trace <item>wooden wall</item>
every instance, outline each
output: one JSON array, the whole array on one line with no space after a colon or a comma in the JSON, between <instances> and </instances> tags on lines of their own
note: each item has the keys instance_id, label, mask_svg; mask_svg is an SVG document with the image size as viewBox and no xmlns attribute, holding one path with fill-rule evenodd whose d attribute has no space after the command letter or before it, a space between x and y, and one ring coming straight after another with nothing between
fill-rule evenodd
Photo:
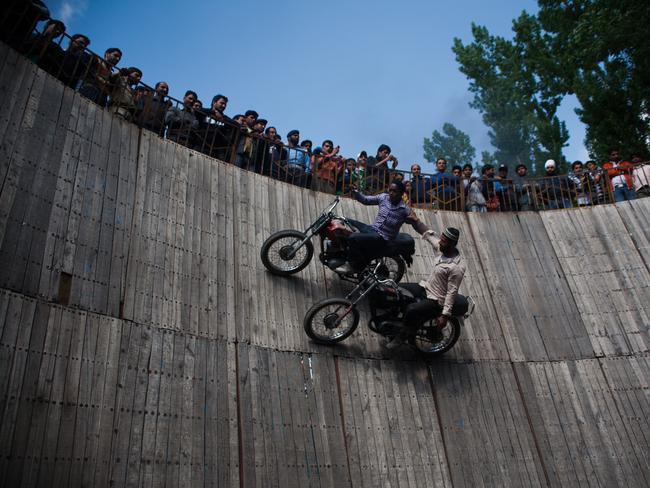
<instances>
[{"instance_id":1,"label":"wooden wall","mask_svg":"<svg viewBox=\"0 0 650 488\"><path fill-rule=\"evenodd\" d=\"M0 50L0 393L0 486L514 486L646 486L650 483L649 364L650 200L566 211L484 215L418 211L433 228L453 225L461 229L461 251L468 265L463 288L478 304L456 347L442 360L426 364L404 351L388 353L364 325L344 344L330 349L311 343L302 331L302 315L316 300L343 295L349 288L315 261L296 276L283 279L266 273L258 256L262 241L275 230L306 227L333 197L300 189L243 171L161 139L113 117L64 87L4 46ZM418 240L415 262L405 280L426 278L433 251ZM370 222L375 210L345 199L340 207L344 215Z\"/></svg>"}]
</instances>

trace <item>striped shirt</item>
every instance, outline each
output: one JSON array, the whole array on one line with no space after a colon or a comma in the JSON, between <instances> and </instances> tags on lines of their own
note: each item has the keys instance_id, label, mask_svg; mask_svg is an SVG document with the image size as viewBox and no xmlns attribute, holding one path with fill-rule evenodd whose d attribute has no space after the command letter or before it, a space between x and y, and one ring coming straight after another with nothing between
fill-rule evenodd
<instances>
[{"instance_id":1,"label":"striped shirt","mask_svg":"<svg viewBox=\"0 0 650 488\"><path fill-rule=\"evenodd\" d=\"M387 193L371 196L367 196L357 191L353 191L352 195L358 201L365 205L378 205L379 209L375 221L371 227L385 240L392 240L396 238L402 225L405 221L406 217L411 214L411 210L401 199L398 203L394 205L390 202L390 198Z\"/></svg>"}]
</instances>

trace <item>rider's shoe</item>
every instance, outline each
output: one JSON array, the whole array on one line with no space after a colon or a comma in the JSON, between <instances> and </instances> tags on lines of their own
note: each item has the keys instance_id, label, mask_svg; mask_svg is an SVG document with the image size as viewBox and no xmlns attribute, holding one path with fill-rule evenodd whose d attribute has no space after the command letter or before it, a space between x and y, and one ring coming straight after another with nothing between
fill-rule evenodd
<instances>
[{"instance_id":1,"label":"rider's shoe","mask_svg":"<svg viewBox=\"0 0 650 488\"><path fill-rule=\"evenodd\" d=\"M386 342L384 347L389 350L392 350L397 348L404 344L404 339L399 335L394 336L390 341Z\"/></svg>"},{"instance_id":2,"label":"rider's shoe","mask_svg":"<svg viewBox=\"0 0 650 488\"><path fill-rule=\"evenodd\" d=\"M356 271L352 266L350 263L346 262L345 263L335 269L336 272L347 276L351 275L355 275Z\"/></svg>"}]
</instances>

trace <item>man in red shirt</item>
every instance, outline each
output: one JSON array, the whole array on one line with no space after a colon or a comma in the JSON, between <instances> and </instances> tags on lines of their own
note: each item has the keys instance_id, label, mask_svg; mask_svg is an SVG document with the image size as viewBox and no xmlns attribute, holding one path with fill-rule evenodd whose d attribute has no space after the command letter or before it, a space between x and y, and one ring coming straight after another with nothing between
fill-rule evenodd
<instances>
[{"instance_id":1,"label":"man in red shirt","mask_svg":"<svg viewBox=\"0 0 650 488\"><path fill-rule=\"evenodd\" d=\"M636 193L634 189L633 176L634 165L630 162L626 161L621 161L620 153L618 149L612 149L609 153L609 161L603 164L603 168L607 173L611 182L612 190L614 196L614 200L617 202L636 199Z\"/></svg>"}]
</instances>

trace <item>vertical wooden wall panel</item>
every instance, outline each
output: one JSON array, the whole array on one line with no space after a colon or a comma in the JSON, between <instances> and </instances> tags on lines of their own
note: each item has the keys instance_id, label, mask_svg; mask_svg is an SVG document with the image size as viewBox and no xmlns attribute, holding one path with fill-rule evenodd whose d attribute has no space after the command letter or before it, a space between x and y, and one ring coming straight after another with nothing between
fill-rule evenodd
<instances>
[{"instance_id":1,"label":"vertical wooden wall panel","mask_svg":"<svg viewBox=\"0 0 650 488\"><path fill-rule=\"evenodd\" d=\"M563 362L514 364L521 385L523 397L530 415L532 427L538 440L551 486L597 485L602 486L648 486L648 452L647 439L640 442L631 435L625 403L620 401L635 382L627 378L623 379L612 370L617 360L632 365L629 358L614 359L570 361ZM610 382L606 381L601 365L609 368ZM648 402L647 396L642 403L647 410Z\"/></svg>"},{"instance_id":2,"label":"vertical wooden wall panel","mask_svg":"<svg viewBox=\"0 0 650 488\"><path fill-rule=\"evenodd\" d=\"M650 271L635 246L629 231L615 205L604 205L567 212L545 212L540 215L565 274L569 285L589 334L596 355L622 355L647 352L650 347L650 334L647 324L650 324ZM637 232L637 242L641 242Z\"/></svg>"},{"instance_id":3,"label":"vertical wooden wall panel","mask_svg":"<svg viewBox=\"0 0 650 488\"><path fill-rule=\"evenodd\" d=\"M445 363L434 364L430 368L434 390L436 397L454 486L546 486L543 467L536 449L533 434L529 428L525 409L518 391L517 383L510 364L501 362L482 362L471 364Z\"/></svg>"},{"instance_id":4,"label":"vertical wooden wall panel","mask_svg":"<svg viewBox=\"0 0 650 488\"><path fill-rule=\"evenodd\" d=\"M417 211L436 232L450 224L462 230L460 248L468 267L461 291L475 298L478 310L468 322L456 347L442 360L425 365L408 350L386 352L382 338L366 329L367 308L363 304L360 328L340 346L324 347L309 342L301 326L305 312L321 298L346 295L353 288L319 263L317 237L313 262L298 274L283 279L269 274L258 255L263 241L276 230L306 228L332 200L333 196L298 188L225 164L136 128L79 96L8 48L0 45L0 417L0 484L10 486L158 486L539 486L609 485L646 486L650 483L648 374L649 230L646 201L568 211L489 215ZM415 261L403 281L417 282L429 275L433 253L429 245L417 239ZM345 216L372 223L377 209L343 198L338 211Z\"/></svg>"},{"instance_id":5,"label":"vertical wooden wall panel","mask_svg":"<svg viewBox=\"0 0 650 488\"><path fill-rule=\"evenodd\" d=\"M511 359L517 361L579 358L593 356L588 334L564 275L562 264L556 257L551 241L546 233L541 214L531 213L475 214L471 212L468 216L484 269L486 281L501 323Z\"/></svg>"}]
</instances>

